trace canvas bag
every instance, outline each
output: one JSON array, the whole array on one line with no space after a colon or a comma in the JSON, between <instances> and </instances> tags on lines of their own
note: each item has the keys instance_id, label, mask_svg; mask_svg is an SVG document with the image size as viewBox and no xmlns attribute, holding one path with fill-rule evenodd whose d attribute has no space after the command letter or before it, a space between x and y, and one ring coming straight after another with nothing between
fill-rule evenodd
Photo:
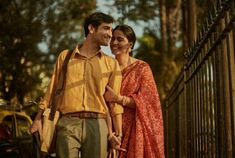
<instances>
[{"instance_id":1,"label":"canvas bag","mask_svg":"<svg viewBox=\"0 0 235 158\"><path fill-rule=\"evenodd\" d=\"M69 50L66 56L62 66L62 69L59 75L59 79L58 86L54 94L51 99L50 103L49 108L46 108L43 113L42 124L42 134L40 135L41 149L42 152L49 153L54 152L55 147L56 133L55 129L59 118L59 111L57 110L59 106L59 102L58 104L59 98L63 96L62 92L64 88L65 81L67 70L67 66L70 58L72 54L72 52L73 51Z\"/></svg>"}]
</instances>

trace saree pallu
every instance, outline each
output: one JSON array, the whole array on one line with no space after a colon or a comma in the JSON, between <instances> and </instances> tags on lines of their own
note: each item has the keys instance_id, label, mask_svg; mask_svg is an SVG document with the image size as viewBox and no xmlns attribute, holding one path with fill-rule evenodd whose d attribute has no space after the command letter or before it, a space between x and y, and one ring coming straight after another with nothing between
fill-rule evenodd
<instances>
[{"instance_id":1,"label":"saree pallu","mask_svg":"<svg viewBox=\"0 0 235 158\"><path fill-rule=\"evenodd\" d=\"M139 60L133 63L124 69L123 68L122 74L123 80L122 78L121 95L129 96L133 98L136 104L136 108L135 109L124 107L123 121L123 138L121 147L126 149L128 152L120 152L119 158L164 158L164 143L163 122L162 113L159 95L157 89L150 66L146 62Z\"/></svg>"}]
</instances>

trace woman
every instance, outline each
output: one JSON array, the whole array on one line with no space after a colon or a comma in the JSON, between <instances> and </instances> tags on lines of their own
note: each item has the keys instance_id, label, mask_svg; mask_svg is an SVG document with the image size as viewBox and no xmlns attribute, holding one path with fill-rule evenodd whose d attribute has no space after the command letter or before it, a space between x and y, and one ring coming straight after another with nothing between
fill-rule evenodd
<instances>
[{"instance_id":1,"label":"woman","mask_svg":"<svg viewBox=\"0 0 235 158\"><path fill-rule=\"evenodd\" d=\"M120 151L119 158L164 158L164 142L163 125L162 114L159 96L153 76L151 70L149 66L146 62L131 57L131 53L135 43L136 39L135 33L131 27L127 25L118 25L113 31L113 35L110 44L111 50L115 57L118 61L122 72L122 83L120 95L115 94L111 88L107 86L107 91L105 94L105 98L107 102L115 102L121 104L124 108L123 121L122 119L123 129L122 141L121 148L128 150L125 152Z\"/></svg>"}]
</instances>

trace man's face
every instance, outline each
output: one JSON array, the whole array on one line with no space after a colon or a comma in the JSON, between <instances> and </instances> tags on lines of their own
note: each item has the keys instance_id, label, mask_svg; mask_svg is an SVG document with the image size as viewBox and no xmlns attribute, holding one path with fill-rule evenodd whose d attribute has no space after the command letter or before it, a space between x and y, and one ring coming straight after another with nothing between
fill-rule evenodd
<instances>
[{"instance_id":1,"label":"man's face","mask_svg":"<svg viewBox=\"0 0 235 158\"><path fill-rule=\"evenodd\" d=\"M95 30L93 36L96 42L100 45L108 46L110 40L112 36L112 23L108 24L109 23L103 23L96 29Z\"/></svg>"}]
</instances>

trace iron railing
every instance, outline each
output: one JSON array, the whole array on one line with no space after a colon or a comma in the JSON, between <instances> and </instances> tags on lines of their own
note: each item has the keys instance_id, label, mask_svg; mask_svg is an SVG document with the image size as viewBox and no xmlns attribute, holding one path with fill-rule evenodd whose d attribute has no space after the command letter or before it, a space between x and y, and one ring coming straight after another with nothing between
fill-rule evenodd
<instances>
[{"instance_id":1,"label":"iron railing","mask_svg":"<svg viewBox=\"0 0 235 158\"><path fill-rule=\"evenodd\" d=\"M234 0L220 0L214 10L210 11L203 27L198 36L198 38L194 44L185 54L188 61L179 75L166 99L164 101L163 108L165 135L165 152L167 158L234 158L235 156L235 53L235 4Z\"/></svg>"}]
</instances>

